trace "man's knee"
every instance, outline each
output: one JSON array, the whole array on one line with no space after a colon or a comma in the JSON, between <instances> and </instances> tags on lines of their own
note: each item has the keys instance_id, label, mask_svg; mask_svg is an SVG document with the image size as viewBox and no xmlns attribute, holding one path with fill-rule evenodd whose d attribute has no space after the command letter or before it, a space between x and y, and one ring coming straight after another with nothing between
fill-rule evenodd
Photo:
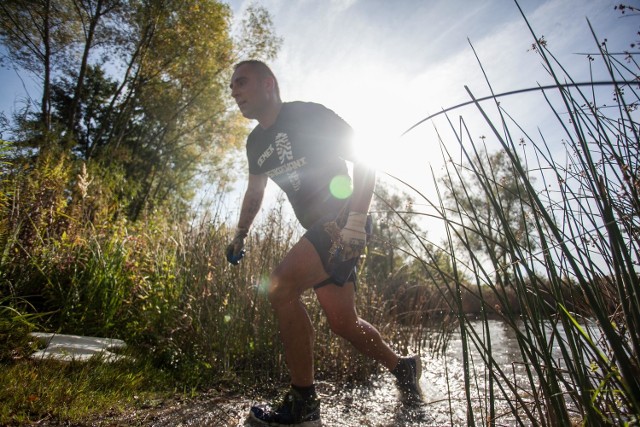
<instances>
[{"instance_id":1,"label":"man's knee","mask_svg":"<svg viewBox=\"0 0 640 427\"><path fill-rule=\"evenodd\" d=\"M327 316L327 318L331 331L335 334L348 340L353 334L358 332L358 320L357 316L346 315L342 314L335 314Z\"/></svg>"},{"instance_id":2,"label":"man's knee","mask_svg":"<svg viewBox=\"0 0 640 427\"><path fill-rule=\"evenodd\" d=\"M272 307L275 309L291 302L299 298L299 294L295 288L294 284L286 280L287 279L275 273L270 276L270 282L268 290L268 299Z\"/></svg>"}]
</instances>

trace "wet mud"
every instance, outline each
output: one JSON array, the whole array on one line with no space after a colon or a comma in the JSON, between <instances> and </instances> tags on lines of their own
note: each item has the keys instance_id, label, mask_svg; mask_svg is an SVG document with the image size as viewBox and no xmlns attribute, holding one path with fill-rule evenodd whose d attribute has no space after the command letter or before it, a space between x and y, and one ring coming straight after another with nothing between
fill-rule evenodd
<instances>
[{"instance_id":1,"label":"wet mud","mask_svg":"<svg viewBox=\"0 0 640 427\"><path fill-rule=\"evenodd\" d=\"M420 384L425 396L425 403L418 405L402 405L392 376L388 373L378 375L367 384L357 387L348 387L343 384L319 382L316 386L321 402L321 426L326 427L364 427L466 426L470 409L476 425L486 425L489 417L487 411L490 397L495 410L495 426L527 425L527 416L518 419L513 409L522 416L522 408L514 404L514 396L489 396L486 369L479 355L473 352L472 367L473 371L470 403L466 396L463 364L460 355L461 342L459 337L453 337L445 358L423 353L421 357L423 370ZM252 427L247 416L252 405L272 402L273 396L221 394L221 392L201 394L193 398L176 397L159 402L152 402L126 413L106 414L95 420L77 427L98 427L143 426L164 427L191 426ZM494 322L490 324L495 356L503 368L512 375L511 381L519 387L525 401L531 397L526 389L528 382L518 358L518 347L508 334L509 330L502 324ZM41 422L37 425L72 425Z\"/></svg>"},{"instance_id":2,"label":"wet mud","mask_svg":"<svg viewBox=\"0 0 640 427\"><path fill-rule=\"evenodd\" d=\"M321 411L321 427L360 427L364 426L377 427L399 427L451 425L451 423L438 423L431 413L434 409L428 404L402 404L394 385L390 378L381 377L369 385L356 388L345 388L335 384L323 383L317 384L317 391L322 402ZM257 425L248 419L249 408L253 405L270 401L259 397L246 397L230 394L221 396L219 392L209 394L204 393L192 398L179 397L151 403L125 413L105 414L99 418L85 424L57 424L53 422L39 424L48 426L61 425L79 427L122 427L126 426L163 427L207 426L218 427L253 427Z\"/></svg>"}]
</instances>

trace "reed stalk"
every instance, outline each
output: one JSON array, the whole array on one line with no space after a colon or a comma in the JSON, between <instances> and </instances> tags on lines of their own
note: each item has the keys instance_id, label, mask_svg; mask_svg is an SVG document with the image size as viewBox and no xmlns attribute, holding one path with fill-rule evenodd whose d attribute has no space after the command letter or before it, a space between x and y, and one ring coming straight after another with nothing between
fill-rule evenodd
<instances>
[{"instance_id":1,"label":"reed stalk","mask_svg":"<svg viewBox=\"0 0 640 427\"><path fill-rule=\"evenodd\" d=\"M453 137L440 141L446 167L445 176L437 178L438 200L433 202L418 192L419 197L438 212L446 228L445 249L453 261L453 269L467 274L448 277L456 299L450 302L450 310L457 315L461 337L468 424L473 426L480 418L489 425L497 425L496 401L508 401L512 419L519 425L559 426L580 423L587 425L631 425L640 419L639 303L640 207L639 189L640 143L636 109L640 102L637 82L639 67L631 55L624 61L607 51L606 44L595 37L601 69L607 72L607 80L575 82L534 31L522 14L553 84L495 95L488 77L484 74L491 96L479 97L466 88L475 111L491 131L490 137L474 138L467 119L460 117L456 123L450 116L455 107L429 117L428 121L442 115ZM557 122L560 134L546 122L538 137L531 136L504 108L498 98L538 91ZM520 350L521 368L516 376L495 358L489 324L496 315L514 332ZM464 290L479 301L482 328L476 329L462 308ZM604 108L600 88L606 85L614 92L615 108ZM485 381L478 383L477 368L469 354L477 353L483 362ZM505 157L508 182L496 162ZM505 295L514 291L518 302L514 305ZM463 160L457 162L449 152L459 151ZM487 138L499 149L488 153ZM487 304L488 300L499 302L497 310ZM478 397L484 398L485 405L475 405ZM589 58L590 67L596 59Z\"/></svg>"}]
</instances>

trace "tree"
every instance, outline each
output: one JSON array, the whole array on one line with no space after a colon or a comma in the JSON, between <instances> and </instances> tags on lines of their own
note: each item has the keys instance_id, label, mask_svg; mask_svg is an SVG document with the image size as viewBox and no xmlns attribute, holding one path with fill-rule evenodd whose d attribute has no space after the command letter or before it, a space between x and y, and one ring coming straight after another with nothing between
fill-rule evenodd
<instances>
[{"instance_id":1,"label":"tree","mask_svg":"<svg viewBox=\"0 0 640 427\"><path fill-rule=\"evenodd\" d=\"M85 71L84 82L80 91L76 96L77 79L72 76L60 79L52 85L51 101L53 108L52 121L63 124L72 114L76 117L73 131L74 137L71 151L79 158L87 161L95 157L101 148L109 144L109 134L114 124L106 118L110 115L109 104L117 89L117 82L109 78L101 67L90 65ZM75 114L71 113L75 109L77 110Z\"/></svg>"},{"instance_id":2,"label":"tree","mask_svg":"<svg viewBox=\"0 0 640 427\"><path fill-rule=\"evenodd\" d=\"M49 131L51 107L50 102L52 76L61 64L68 51L74 34L78 29L74 22L69 15L71 2L62 1L42 0L7 0L0 3L0 40L6 49L1 59L14 64L28 72L37 79L42 80L42 93L40 115L41 124L45 131Z\"/></svg>"},{"instance_id":3,"label":"tree","mask_svg":"<svg viewBox=\"0 0 640 427\"><path fill-rule=\"evenodd\" d=\"M373 238L368 242L367 253L367 277L378 284L388 282L400 269L410 270L412 279L421 280L427 276L425 266L435 266L440 263L442 256L427 239L427 233L420 222L420 213L414 209L415 200L409 194L378 184L376 188L371 210L374 218L373 225Z\"/></svg>"},{"instance_id":4,"label":"tree","mask_svg":"<svg viewBox=\"0 0 640 427\"><path fill-rule=\"evenodd\" d=\"M496 283L507 284L509 277L510 266L513 261L511 257L514 242L531 250L537 246L530 232L535 226L526 190L506 153L502 150L491 154L481 150L469 164L461 167L458 176L447 175L441 179L447 191L444 198L446 206L457 218L460 224L459 232L462 237L459 245L465 250L484 252L496 269ZM533 182L533 178L528 179Z\"/></svg>"},{"instance_id":5,"label":"tree","mask_svg":"<svg viewBox=\"0 0 640 427\"><path fill-rule=\"evenodd\" d=\"M371 211L374 218L373 238L368 242L366 268L365 272L367 281L376 285L388 304L388 309L398 317L402 322L419 323L436 312L440 312L446 308L445 298L452 293L451 288L454 278L450 256L427 239L427 233L420 221L421 215L415 208L415 200L408 194L379 184L376 189Z\"/></svg>"},{"instance_id":6,"label":"tree","mask_svg":"<svg viewBox=\"0 0 640 427\"><path fill-rule=\"evenodd\" d=\"M372 239L368 242L367 255L367 276L376 283L384 283L409 259L404 252L408 250L406 239L410 239L411 231L404 221L414 226L415 232L420 233L419 228L410 212L413 201L411 197L405 194L393 191L387 187L378 184L375 191L375 196L372 202L371 211L374 217Z\"/></svg>"},{"instance_id":7,"label":"tree","mask_svg":"<svg viewBox=\"0 0 640 427\"><path fill-rule=\"evenodd\" d=\"M126 18L126 10L124 2L120 0L72 0L73 9L76 13L75 19L82 30L77 41L81 51L81 61L77 73L72 97L67 119L66 127L72 130L78 128L77 118L86 77L90 64L90 56L98 45L106 53L109 48L117 46L124 37L127 26L125 22Z\"/></svg>"},{"instance_id":8,"label":"tree","mask_svg":"<svg viewBox=\"0 0 640 427\"><path fill-rule=\"evenodd\" d=\"M273 33L273 26L267 11L258 7L249 8L240 35L234 37L231 30L231 12L229 6L219 1L137 0L46 0L28 1L10 0L0 5L0 40L7 49L3 59L36 76L45 75L40 113L19 122L22 138L15 146L31 147L36 155L50 144L62 144L64 150L78 160L113 172L120 182L120 197L126 198L128 215L135 220L142 211L165 204L179 208L186 207L194 192L198 177L224 180L226 174L223 162L229 150L238 147L246 128L239 115L232 111L227 87L232 65L241 55L249 53L256 57L273 58L281 42Z\"/></svg>"},{"instance_id":9,"label":"tree","mask_svg":"<svg viewBox=\"0 0 640 427\"><path fill-rule=\"evenodd\" d=\"M247 9L242 21L241 30L236 39L236 45L241 47L236 53L236 62L241 59L270 59L276 56L283 39L274 36L275 32L274 26L270 15L266 9L252 4Z\"/></svg>"}]
</instances>

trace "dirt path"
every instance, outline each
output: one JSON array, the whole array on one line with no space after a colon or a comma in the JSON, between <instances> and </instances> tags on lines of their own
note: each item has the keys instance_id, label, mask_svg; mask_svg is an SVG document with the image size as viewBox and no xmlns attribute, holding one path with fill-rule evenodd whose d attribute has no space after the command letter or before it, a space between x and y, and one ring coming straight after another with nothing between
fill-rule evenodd
<instances>
[{"instance_id":1,"label":"dirt path","mask_svg":"<svg viewBox=\"0 0 640 427\"><path fill-rule=\"evenodd\" d=\"M326 383L318 384L318 392L322 402L322 427L405 427L447 425L437 423L431 415L429 405L418 407L405 407L399 402L393 385L388 381L381 380L372 386L354 389L345 389ZM255 427L246 419L250 406L259 403L259 399L231 395L223 396L206 393L191 399L181 398L170 399L122 414L106 414L90 423L75 427L123 427L128 426L163 427L209 426L214 427ZM50 423L49 426L66 425Z\"/></svg>"},{"instance_id":2,"label":"dirt path","mask_svg":"<svg viewBox=\"0 0 640 427\"><path fill-rule=\"evenodd\" d=\"M323 427L402 427L459 426L467 425L468 412L463 368L459 360L424 356L421 384L427 402L419 407L408 407L401 404L391 374L384 373L374 378L365 386L350 388L342 384L321 382L317 384L317 392L322 402L321 417ZM253 427L246 419L252 405L272 401L269 396L223 394L217 392L200 394L192 399L179 396L159 402L150 403L143 407L123 413L105 414L97 419L83 425L59 424L46 420L36 424L41 426L90 427L123 427L127 426L156 427L208 426L215 427ZM486 396L480 392L487 389L482 376L478 376L475 392L478 398L473 401L473 413L476 424L484 425L486 421ZM496 421L498 426L510 426L518 423L514 417L509 401L502 399L493 402L499 415Z\"/></svg>"}]
</instances>

